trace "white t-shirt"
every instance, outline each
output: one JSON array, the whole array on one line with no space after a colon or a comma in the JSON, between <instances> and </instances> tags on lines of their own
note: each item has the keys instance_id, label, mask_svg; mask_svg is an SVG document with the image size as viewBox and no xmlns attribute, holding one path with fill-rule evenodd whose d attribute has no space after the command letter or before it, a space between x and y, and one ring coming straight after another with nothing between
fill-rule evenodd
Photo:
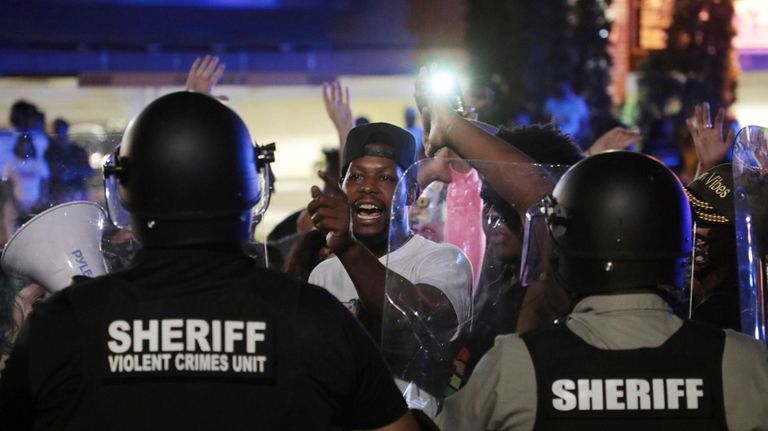
<instances>
[{"instance_id":1,"label":"white t-shirt","mask_svg":"<svg viewBox=\"0 0 768 431\"><path fill-rule=\"evenodd\" d=\"M13 193L20 206L22 211L26 211L38 203L41 195L41 182L49 178L50 174L47 164L41 159L20 159L13 157L5 163L3 171L3 177L11 180L13 185Z\"/></svg>"},{"instance_id":2,"label":"white t-shirt","mask_svg":"<svg viewBox=\"0 0 768 431\"><path fill-rule=\"evenodd\" d=\"M435 243L419 235L415 235L398 249L391 253L378 259L389 269L414 284L426 284L436 287L446 295L454 309L461 327L467 324L471 316L470 293L473 278L471 264L460 249L450 244ZM324 287L343 303L358 299L358 294L351 279L338 258L334 257L320 263L310 274L309 283Z\"/></svg>"}]
</instances>

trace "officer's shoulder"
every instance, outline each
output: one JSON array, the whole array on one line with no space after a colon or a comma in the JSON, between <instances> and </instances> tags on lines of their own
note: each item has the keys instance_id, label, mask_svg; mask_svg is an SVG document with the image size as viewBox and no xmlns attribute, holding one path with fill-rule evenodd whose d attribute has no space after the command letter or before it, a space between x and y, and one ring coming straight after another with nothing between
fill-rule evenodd
<instances>
[{"instance_id":1,"label":"officer's shoulder","mask_svg":"<svg viewBox=\"0 0 768 431\"><path fill-rule=\"evenodd\" d=\"M745 334L729 329L725 329L725 347L726 351L738 352L739 357L749 358L748 361L752 361L758 359L764 362L768 361L768 352L765 345L764 345L757 340Z\"/></svg>"},{"instance_id":2,"label":"officer's shoulder","mask_svg":"<svg viewBox=\"0 0 768 431\"><path fill-rule=\"evenodd\" d=\"M305 282L292 277L284 273L265 269L260 269L259 279L266 285L274 286L286 290L297 290L300 303L306 301L319 301L324 302L331 301L335 301L335 297L325 289L316 285Z\"/></svg>"},{"instance_id":3,"label":"officer's shoulder","mask_svg":"<svg viewBox=\"0 0 768 431\"><path fill-rule=\"evenodd\" d=\"M498 345L505 348L509 346L513 346L520 343L523 343L523 339L521 335L516 333L510 333L506 334L501 334L496 336L494 340L494 345Z\"/></svg>"},{"instance_id":4,"label":"officer's shoulder","mask_svg":"<svg viewBox=\"0 0 768 431\"><path fill-rule=\"evenodd\" d=\"M103 284L104 280L107 276L92 277L80 276L73 276L71 284L57 293L61 292L61 297L67 297L73 294L81 294L100 287Z\"/></svg>"},{"instance_id":5,"label":"officer's shoulder","mask_svg":"<svg viewBox=\"0 0 768 431\"><path fill-rule=\"evenodd\" d=\"M529 344L546 344L557 343L555 336L562 335L566 327L564 322L552 322L541 325L522 334L513 334L522 342Z\"/></svg>"},{"instance_id":6,"label":"officer's shoulder","mask_svg":"<svg viewBox=\"0 0 768 431\"><path fill-rule=\"evenodd\" d=\"M500 364L512 364L519 365L521 364L530 365L532 360L526 344L521 336L515 333L498 335L495 339L493 347L483 356L482 360L487 366L494 364L502 368L506 368L506 365Z\"/></svg>"},{"instance_id":7,"label":"officer's shoulder","mask_svg":"<svg viewBox=\"0 0 768 431\"><path fill-rule=\"evenodd\" d=\"M335 321L339 315L351 314L337 298L325 288L314 284L296 280L295 282L298 287L298 299L297 304L301 315L306 318L324 321L331 319Z\"/></svg>"},{"instance_id":8,"label":"officer's shoulder","mask_svg":"<svg viewBox=\"0 0 768 431\"><path fill-rule=\"evenodd\" d=\"M30 316L30 320L33 320L37 322L51 320L56 321L63 316L67 316L73 314L72 304L69 295L64 291L67 289L64 289L53 293L49 296L37 302L33 306L33 312Z\"/></svg>"},{"instance_id":9,"label":"officer's shoulder","mask_svg":"<svg viewBox=\"0 0 768 431\"><path fill-rule=\"evenodd\" d=\"M98 283L99 277L95 278L83 276L74 276L70 285L53 293L42 301L45 308L54 309L62 307L69 307L71 300L71 296L74 292L78 294L82 291L86 291L94 288Z\"/></svg>"},{"instance_id":10,"label":"officer's shoulder","mask_svg":"<svg viewBox=\"0 0 768 431\"><path fill-rule=\"evenodd\" d=\"M70 307L70 301L68 296L61 290L54 293L42 300L36 303L34 306L35 311L39 313L48 313L60 311Z\"/></svg>"},{"instance_id":11,"label":"officer's shoulder","mask_svg":"<svg viewBox=\"0 0 768 431\"><path fill-rule=\"evenodd\" d=\"M336 297L323 287L308 283L302 283L301 284L300 296L303 301L324 303L335 306L339 302Z\"/></svg>"}]
</instances>

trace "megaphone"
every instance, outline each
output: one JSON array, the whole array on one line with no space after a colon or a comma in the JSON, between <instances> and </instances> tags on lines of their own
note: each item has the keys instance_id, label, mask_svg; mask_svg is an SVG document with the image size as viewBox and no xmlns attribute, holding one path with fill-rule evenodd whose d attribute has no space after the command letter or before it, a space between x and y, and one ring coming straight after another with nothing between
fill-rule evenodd
<instances>
[{"instance_id":1,"label":"megaphone","mask_svg":"<svg viewBox=\"0 0 768 431\"><path fill-rule=\"evenodd\" d=\"M7 243L0 258L0 264L7 273L22 278L28 279L43 286L52 292L60 290L71 284L72 277L78 275L93 277L107 273L101 249L101 240L108 218L107 214L101 206L93 202L85 201L74 201L55 206L37 215L19 228Z\"/></svg>"}]
</instances>

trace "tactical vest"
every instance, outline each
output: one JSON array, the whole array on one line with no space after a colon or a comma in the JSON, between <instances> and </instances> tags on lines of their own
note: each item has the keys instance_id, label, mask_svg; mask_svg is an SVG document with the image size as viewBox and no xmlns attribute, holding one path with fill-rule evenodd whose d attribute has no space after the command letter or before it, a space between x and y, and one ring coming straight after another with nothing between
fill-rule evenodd
<instances>
[{"instance_id":1,"label":"tactical vest","mask_svg":"<svg viewBox=\"0 0 768 431\"><path fill-rule=\"evenodd\" d=\"M625 350L604 350L592 346L570 331L565 324L554 325L522 336L533 360L537 385L537 405L535 430L585 430L604 429L637 430L664 429L687 430L722 430L726 428L722 387L722 359L725 336L723 331L688 321L660 347Z\"/></svg>"},{"instance_id":2,"label":"tactical vest","mask_svg":"<svg viewBox=\"0 0 768 431\"><path fill-rule=\"evenodd\" d=\"M78 409L72 416L72 427L83 429L108 426L128 427L132 424L141 427L150 421L155 429L209 428L231 429L262 426L268 429L283 426L296 430L315 418L320 424L330 419L322 413L296 412L296 389L305 378L298 363L300 350L295 340L294 324L299 287L262 270L255 269L237 280L219 284L214 280L201 281L200 286L171 286L167 289L147 289L115 276L104 276L66 290L80 326L81 342L84 369L82 394Z\"/></svg>"}]
</instances>

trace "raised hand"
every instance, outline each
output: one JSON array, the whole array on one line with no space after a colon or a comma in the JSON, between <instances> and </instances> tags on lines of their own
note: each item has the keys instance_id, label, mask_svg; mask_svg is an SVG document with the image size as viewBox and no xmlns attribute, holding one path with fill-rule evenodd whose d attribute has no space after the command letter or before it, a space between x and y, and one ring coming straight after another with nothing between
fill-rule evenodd
<instances>
[{"instance_id":1,"label":"raised hand","mask_svg":"<svg viewBox=\"0 0 768 431\"><path fill-rule=\"evenodd\" d=\"M339 134L340 140L340 144L343 145L349 132L354 126L354 118L351 109L349 87L342 87L338 80L330 83L323 83L322 89L325 108L329 118Z\"/></svg>"},{"instance_id":2,"label":"raised hand","mask_svg":"<svg viewBox=\"0 0 768 431\"><path fill-rule=\"evenodd\" d=\"M450 170L452 161L448 158L459 158L451 150L444 148L431 158L423 159L420 163L418 174L418 182L421 190L434 181L439 181L444 183L448 183L452 182L452 176Z\"/></svg>"},{"instance_id":3,"label":"raised hand","mask_svg":"<svg viewBox=\"0 0 768 431\"><path fill-rule=\"evenodd\" d=\"M697 176L701 173L712 168L724 158L733 142L733 132L729 129L724 136L723 131L726 111L722 108L718 109L714 122L712 123L709 103L705 102L695 106L694 111L694 116L686 120L687 127L692 136L697 156L699 161L697 171Z\"/></svg>"},{"instance_id":4,"label":"raised hand","mask_svg":"<svg viewBox=\"0 0 768 431\"><path fill-rule=\"evenodd\" d=\"M436 71L436 65L432 64L429 70L424 67L421 68L415 83L414 98L422 116L424 132L424 145L425 151L428 156L434 156L440 149L450 145L446 136L450 136L450 130L455 122L460 118L451 108L447 101L438 95L431 94L426 90L429 76Z\"/></svg>"},{"instance_id":5,"label":"raised hand","mask_svg":"<svg viewBox=\"0 0 768 431\"><path fill-rule=\"evenodd\" d=\"M614 127L614 128L600 136L585 153L586 156L592 155L604 151L618 149L625 149L632 145L640 142L641 138L640 134L629 129L621 127Z\"/></svg>"},{"instance_id":6,"label":"raised hand","mask_svg":"<svg viewBox=\"0 0 768 431\"><path fill-rule=\"evenodd\" d=\"M202 58L196 58L191 67L188 75L185 87L187 91L198 92L211 95L214 87L222 77L225 69L225 63L220 63L220 59L216 56L207 55Z\"/></svg>"},{"instance_id":7,"label":"raised hand","mask_svg":"<svg viewBox=\"0 0 768 431\"><path fill-rule=\"evenodd\" d=\"M317 175L325 182L322 190L316 186L312 186L311 191L312 199L308 205L307 209L313 224L317 229L326 234L327 245L333 253L338 254L349 247L355 241L351 229L350 207L348 203L346 194L342 191L337 182L328 177L324 172L320 171Z\"/></svg>"}]
</instances>

